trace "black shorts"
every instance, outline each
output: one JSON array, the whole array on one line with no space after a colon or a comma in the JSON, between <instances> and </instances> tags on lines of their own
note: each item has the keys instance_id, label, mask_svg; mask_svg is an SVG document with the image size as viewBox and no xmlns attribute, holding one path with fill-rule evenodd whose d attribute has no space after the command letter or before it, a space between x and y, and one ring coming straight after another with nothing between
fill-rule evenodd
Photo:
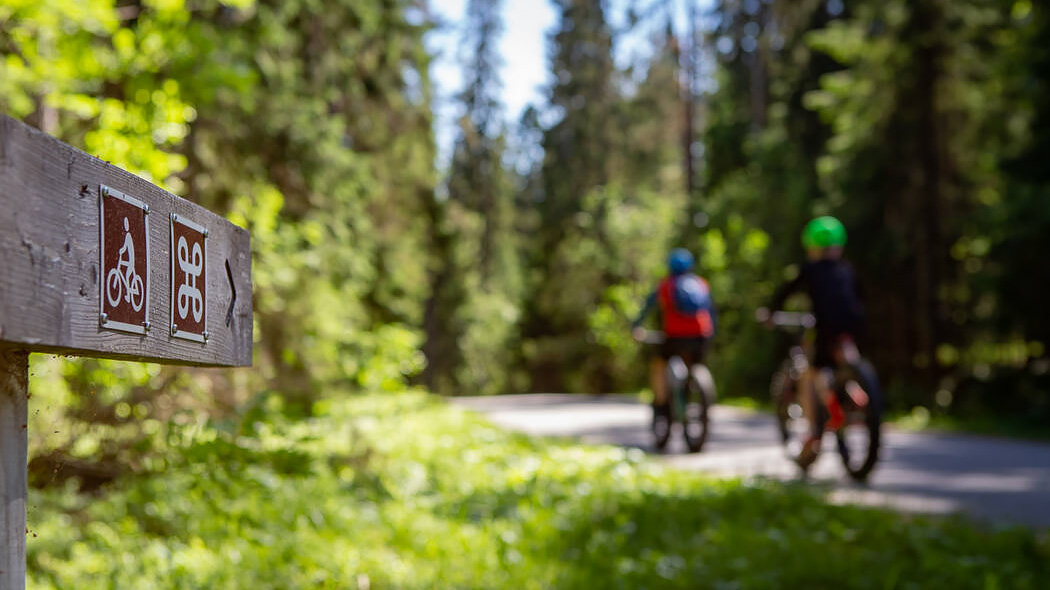
<instances>
[{"instance_id":1,"label":"black shorts","mask_svg":"<svg viewBox=\"0 0 1050 590\"><path fill-rule=\"evenodd\" d=\"M668 337L659 347L658 352L659 356L666 360L674 356L681 356L687 364L703 363L705 359L708 346L708 339L704 337Z\"/></svg>"},{"instance_id":2,"label":"black shorts","mask_svg":"<svg viewBox=\"0 0 1050 590\"><path fill-rule=\"evenodd\" d=\"M852 339L852 335L848 332L836 331L822 331L818 329L814 344L814 353L813 366L820 369L829 368L835 368L836 364L835 357L835 353L843 341Z\"/></svg>"}]
</instances>

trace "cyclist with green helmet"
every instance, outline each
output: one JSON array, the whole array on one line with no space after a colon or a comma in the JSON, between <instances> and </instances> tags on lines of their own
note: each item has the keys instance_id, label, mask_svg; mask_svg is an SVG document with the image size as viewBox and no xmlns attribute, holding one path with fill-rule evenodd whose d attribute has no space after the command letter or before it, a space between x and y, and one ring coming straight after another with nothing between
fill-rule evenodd
<instances>
[{"instance_id":1,"label":"cyclist with green helmet","mask_svg":"<svg viewBox=\"0 0 1050 590\"><path fill-rule=\"evenodd\" d=\"M769 309L779 310L791 294L805 290L811 302L811 311L817 321L813 367L817 369L815 389L821 393L829 411L828 428L835 429L843 423L845 416L828 387L828 373L857 353L852 340L862 327L864 312L856 276L850 265L841 258L846 241L846 229L839 220L829 215L812 219L803 230L802 241L807 253L807 260L795 278L781 286L774 296Z\"/></svg>"}]
</instances>

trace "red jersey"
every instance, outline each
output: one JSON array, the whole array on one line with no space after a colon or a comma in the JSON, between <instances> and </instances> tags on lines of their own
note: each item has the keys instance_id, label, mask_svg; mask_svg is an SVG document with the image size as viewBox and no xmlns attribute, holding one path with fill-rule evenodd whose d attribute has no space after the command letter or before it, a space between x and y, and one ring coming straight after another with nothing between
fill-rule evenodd
<instances>
[{"instance_id":1,"label":"red jersey","mask_svg":"<svg viewBox=\"0 0 1050 590\"><path fill-rule=\"evenodd\" d=\"M692 312L682 311L675 305L674 296L674 283L675 277L667 277L660 284L658 289L659 301L661 307L663 323L663 330L668 337L679 338L711 337L714 333L714 325L710 309L705 308ZM701 285L704 290L709 294L709 286L702 278L693 276Z\"/></svg>"}]
</instances>

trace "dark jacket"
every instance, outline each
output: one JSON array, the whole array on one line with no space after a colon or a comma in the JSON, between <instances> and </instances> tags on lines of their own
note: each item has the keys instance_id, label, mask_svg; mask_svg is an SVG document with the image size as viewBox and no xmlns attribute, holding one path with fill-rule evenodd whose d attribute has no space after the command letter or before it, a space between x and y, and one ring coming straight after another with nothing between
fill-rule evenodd
<instances>
[{"instance_id":1,"label":"dark jacket","mask_svg":"<svg viewBox=\"0 0 1050 590\"><path fill-rule=\"evenodd\" d=\"M817 332L829 335L854 334L862 328L864 313L858 282L852 267L844 261L837 259L822 259L804 264L797 277L781 286L777 291L770 306L772 310L781 309L787 299L791 294L804 289L811 299L812 311L816 319Z\"/></svg>"}]
</instances>

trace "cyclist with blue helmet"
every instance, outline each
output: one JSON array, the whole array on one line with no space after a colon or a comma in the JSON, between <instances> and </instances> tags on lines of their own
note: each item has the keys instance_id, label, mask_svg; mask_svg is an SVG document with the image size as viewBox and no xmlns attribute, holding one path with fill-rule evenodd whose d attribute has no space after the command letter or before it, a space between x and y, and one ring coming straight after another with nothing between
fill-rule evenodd
<instances>
[{"instance_id":1,"label":"cyclist with blue helmet","mask_svg":"<svg viewBox=\"0 0 1050 590\"><path fill-rule=\"evenodd\" d=\"M693 255L683 247L672 250L668 258L668 274L648 297L639 315L632 324L634 337L640 341L645 337L645 331L641 326L652 310L658 309L661 323L666 339L659 347L650 364L650 381L654 396L654 415L657 419L670 420L670 407L664 374L668 360L674 356L681 356L687 366L703 362L708 342L715 332L716 324L716 311L707 281L692 272L695 262Z\"/></svg>"}]
</instances>

